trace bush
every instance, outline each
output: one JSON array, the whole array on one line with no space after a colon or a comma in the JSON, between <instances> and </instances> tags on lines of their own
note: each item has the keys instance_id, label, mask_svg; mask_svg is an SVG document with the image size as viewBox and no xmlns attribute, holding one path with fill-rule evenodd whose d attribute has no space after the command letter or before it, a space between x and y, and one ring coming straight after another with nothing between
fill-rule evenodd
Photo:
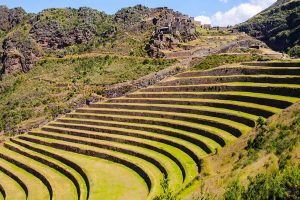
<instances>
[{"instance_id":1,"label":"bush","mask_svg":"<svg viewBox=\"0 0 300 200\"><path fill-rule=\"evenodd\" d=\"M245 191L244 185L243 187L238 180L236 180L229 184L229 185L225 193L224 198L226 200L241 200L242 198L242 196Z\"/></svg>"},{"instance_id":2,"label":"bush","mask_svg":"<svg viewBox=\"0 0 300 200\"><path fill-rule=\"evenodd\" d=\"M150 60L146 58L145 60L144 58L143 65L146 65L150 63Z\"/></svg>"},{"instance_id":3,"label":"bush","mask_svg":"<svg viewBox=\"0 0 300 200\"><path fill-rule=\"evenodd\" d=\"M258 129L258 133L254 139L252 140L251 138L248 142L247 149L262 149L262 148L266 141L266 135L267 131L265 127L266 123L265 119L261 117L260 116L256 122L256 125Z\"/></svg>"},{"instance_id":4,"label":"bush","mask_svg":"<svg viewBox=\"0 0 300 200\"><path fill-rule=\"evenodd\" d=\"M244 200L263 199L291 199L291 200L295 199L299 199L300 195L300 165L296 166L288 166L282 170L278 170L272 174L269 175L261 174L258 175L253 178L249 178L249 184L247 189L238 182L240 181L235 181L230 184L229 185L224 195L225 199L227 200L246 199Z\"/></svg>"},{"instance_id":5,"label":"bush","mask_svg":"<svg viewBox=\"0 0 300 200\"><path fill-rule=\"evenodd\" d=\"M299 58L300 56L300 46L296 46L292 48L288 51L289 56Z\"/></svg>"},{"instance_id":6,"label":"bush","mask_svg":"<svg viewBox=\"0 0 300 200\"><path fill-rule=\"evenodd\" d=\"M169 186L169 180L165 178L161 181L162 193L154 198L154 200L177 200L176 196L174 195Z\"/></svg>"}]
</instances>

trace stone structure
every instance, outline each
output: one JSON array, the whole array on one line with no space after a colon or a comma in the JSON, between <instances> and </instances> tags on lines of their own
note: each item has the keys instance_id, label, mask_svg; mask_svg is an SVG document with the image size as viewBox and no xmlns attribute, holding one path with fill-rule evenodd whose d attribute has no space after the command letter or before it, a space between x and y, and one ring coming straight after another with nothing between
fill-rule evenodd
<instances>
[{"instance_id":1,"label":"stone structure","mask_svg":"<svg viewBox=\"0 0 300 200\"><path fill-rule=\"evenodd\" d=\"M211 24L204 24L203 23L202 28L207 29L208 29L208 30L212 28Z\"/></svg>"},{"instance_id":2,"label":"stone structure","mask_svg":"<svg viewBox=\"0 0 300 200\"><path fill-rule=\"evenodd\" d=\"M160 50L167 49L171 49L177 47L181 42L185 42L196 39L196 27L194 23L194 19L180 13L181 12L176 12L171 9L163 8L158 8L155 10L160 10L159 15L153 18L152 21L156 28L151 37L150 41L146 47L148 54L152 57L163 57L164 55Z\"/></svg>"},{"instance_id":3,"label":"stone structure","mask_svg":"<svg viewBox=\"0 0 300 200\"><path fill-rule=\"evenodd\" d=\"M0 6L0 30L3 31L8 31L15 27L17 25L21 23L26 16L27 13L21 8L8 9L6 6Z\"/></svg>"}]
</instances>

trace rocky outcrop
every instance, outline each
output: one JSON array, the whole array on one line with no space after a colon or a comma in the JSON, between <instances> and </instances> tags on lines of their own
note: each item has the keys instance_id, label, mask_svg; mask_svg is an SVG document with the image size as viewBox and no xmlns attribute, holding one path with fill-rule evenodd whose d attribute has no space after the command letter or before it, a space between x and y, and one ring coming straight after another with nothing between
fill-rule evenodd
<instances>
[{"instance_id":1,"label":"rocky outcrop","mask_svg":"<svg viewBox=\"0 0 300 200\"><path fill-rule=\"evenodd\" d=\"M4 40L3 45L3 54L2 61L3 65L0 76L4 73L7 74L15 74L21 72L27 72L33 68L34 66L35 60L36 62L41 55L41 54L31 38L28 35L26 38L22 37L21 38L15 37L9 37Z\"/></svg>"},{"instance_id":2,"label":"rocky outcrop","mask_svg":"<svg viewBox=\"0 0 300 200\"><path fill-rule=\"evenodd\" d=\"M118 11L114 16L114 21L117 23L123 28L127 30L129 29L133 29L137 28L137 31L139 31L143 25L145 20L153 15L153 9L140 5L136 5L138 6L124 8Z\"/></svg>"},{"instance_id":3,"label":"rocky outcrop","mask_svg":"<svg viewBox=\"0 0 300 200\"><path fill-rule=\"evenodd\" d=\"M5 32L10 30L16 26L16 25L21 23L26 16L27 15L25 11L21 8L8 9L6 6L0 6L0 30Z\"/></svg>"},{"instance_id":4,"label":"rocky outcrop","mask_svg":"<svg viewBox=\"0 0 300 200\"><path fill-rule=\"evenodd\" d=\"M145 49L151 57L155 57L157 58L165 56L160 50L167 49L172 49L177 47L181 42L185 42L196 39L197 35L196 32L196 28L194 23L194 19L182 14L178 12L174 12L173 10L165 8L160 8L160 15L152 19L153 23L156 27L154 31L150 40Z\"/></svg>"},{"instance_id":5,"label":"rocky outcrop","mask_svg":"<svg viewBox=\"0 0 300 200\"><path fill-rule=\"evenodd\" d=\"M107 16L103 13L93 9L87 8L81 8L77 10L75 9L49 9L44 11L40 13L31 21L32 27L29 34L32 34L34 39L43 47L55 50L60 49L76 44L85 44L92 40L96 35L101 34L97 32L103 22Z\"/></svg>"},{"instance_id":6,"label":"rocky outcrop","mask_svg":"<svg viewBox=\"0 0 300 200\"><path fill-rule=\"evenodd\" d=\"M71 45L76 44L88 43L96 34L95 28L87 24L82 25L75 28L69 31L64 30L62 26L56 21L49 21L45 22L39 22L35 23L30 31L30 35L31 33L35 39L41 46L45 48L56 49L62 49L66 47Z\"/></svg>"},{"instance_id":7,"label":"rocky outcrop","mask_svg":"<svg viewBox=\"0 0 300 200\"><path fill-rule=\"evenodd\" d=\"M68 8L62 9L47 9L35 15L27 15L24 10L19 8L11 9L4 7L0 7L0 34L3 29L6 36L10 36L3 41L3 49L0 48L0 55L3 51L2 61L3 65L2 73L14 74L22 71L26 72L33 68L35 62L41 55L41 51L51 55L63 56L65 53L80 52L90 49L103 44L104 47L108 42L111 47L113 42L129 37L135 41L141 42L140 49L142 53L144 47L151 57L164 57L162 50L175 48L179 43L194 39L196 36L195 26L192 18L164 7L160 8L149 8L139 5L137 6L123 9L119 11L113 16L106 15L105 13L85 7L77 9ZM15 25L22 23L19 27ZM147 38L152 34L151 39ZM10 32L13 27L17 27Z\"/></svg>"},{"instance_id":8,"label":"rocky outcrop","mask_svg":"<svg viewBox=\"0 0 300 200\"><path fill-rule=\"evenodd\" d=\"M196 30L194 22L194 19L187 16L181 13L165 7L155 8L154 9L145 7L145 6L138 5L134 7L125 8L117 12L114 18L114 20L118 23L125 29L134 31L138 33L148 29L152 32L152 36L145 48L149 56L154 57L165 57L161 50L166 49L171 49L178 46L180 42L185 42L191 40L196 39Z\"/></svg>"}]
</instances>

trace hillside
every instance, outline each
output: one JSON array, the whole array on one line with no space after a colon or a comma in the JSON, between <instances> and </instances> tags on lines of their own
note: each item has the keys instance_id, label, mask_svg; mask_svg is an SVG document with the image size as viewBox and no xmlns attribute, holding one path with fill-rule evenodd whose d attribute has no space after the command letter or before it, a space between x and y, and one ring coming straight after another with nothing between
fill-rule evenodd
<instances>
[{"instance_id":1,"label":"hillside","mask_svg":"<svg viewBox=\"0 0 300 200\"><path fill-rule=\"evenodd\" d=\"M107 97L121 96L128 92L153 84L167 76L173 75L183 69L190 66L191 57L201 59L206 56L213 54L237 51L241 53L252 54L261 53L260 50L250 50L249 46L259 42L243 34L233 34L229 31L205 30L199 27L195 28L194 22L187 16L167 8L149 8L140 5L122 9L112 16L96 10L88 8L70 9L46 9L37 14L27 14L22 8L9 9L5 7L0 7L3 22L0 27L2 35L0 39L3 49L0 77L0 109L6 112L0 113L0 133L11 135L25 132L58 116L66 113L83 104L87 101L97 101ZM160 32L160 27L164 27L171 23L172 32L165 33ZM168 58L152 59L163 56ZM258 59L257 55L252 57ZM177 19L181 19L180 24Z\"/></svg>"},{"instance_id":2,"label":"hillside","mask_svg":"<svg viewBox=\"0 0 300 200\"><path fill-rule=\"evenodd\" d=\"M206 70L194 70L180 73L154 85L120 97L82 107L39 128L22 135L10 138L0 149L0 193L4 199L25 199L29 196L38 199L100 199L170 199L183 198L199 187L203 181L204 187L211 188L218 194L220 183L225 189L234 175L244 184L243 175L256 174L263 169L279 169L275 180L282 180L286 177L290 178L281 189L284 193L273 192L269 197L297 197L297 188L299 184L297 167L293 167L292 163L298 164L299 128L298 104L300 91L299 79L300 69L299 62L271 62L269 63L258 63L232 64ZM228 187L234 188L225 193L226 199L248 195L250 200L253 193L262 191L257 184L267 180L262 174L260 179L251 179L254 187L249 196L238 182ZM203 191L196 197L205 198ZM218 176L220 181L209 182ZM261 196L271 191L266 188ZM255 126L256 130L249 134Z\"/></svg>"},{"instance_id":3,"label":"hillside","mask_svg":"<svg viewBox=\"0 0 300 200\"><path fill-rule=\"evenodd\" d=\"M86 100L97 101L105 96L106 87L115 84L135 80L146 75L162 70L176 63L176 60L160 60L129 58L106 55L108 56L99 56L76 58L54 59L48 59L37 62L35 68L28 72L20 74L16 76L9 75L5 75L0 83L0 108L2 111L0 114L0 131L9 134L13 134L25 132L33 127L37 127L40 124L53 119L60 115L70 111L80 105L85 104Z\"/></svg>"},{"instance_id":4,"label":"hillside","mask_svg":"<svg viewBox=\"0 0 300 200\"><path fill-rule=\"evenodd\" d=\"M273 49L279 51L287 52L291 49L296 48L299 52L300 39L299 41L300 29L300 0L279 0L270 7L242 24L238 25L239 30L257 38L263 41Z\"/></svg>"},{"instance_id":5,"label":"hillside","mask_svg":"<svg viewBox=\"0 0 300 200\"><path fill-rule=\"evenodd\" d=\"M149 8L139 5L136 6L122 9L114 15L108 15L103 12L93 9L84 7L77 9L68 8L60 9L47 9L35 14L28 14L21 8L8 9L5 5L0 7L1 18L0 33L0 39L2 55L2 63L3 67L0 73L12 74L29 71L35 66L35 62L46 57L63 57L67 55L73 55L92 52L111 53L118 53L119 55L136 56L165 57L161 50L173 48L181 43L196 39L196 30L195 25L192 19L186 15L167 8ZM170 26L170 30L162 33L160 28Z\"/></svg>"},{"instance_id":6,"label":"hillside","mask_svg":"<svg viewBox=\"0 0 300 200\"><path fill-rule=\"evenodd\" d=\"M300 177L300 61L292 59L285 54L271 50L266 44L244 33L237 32L233 29L214 28L208 29L195 22L191 17L166 7L152 8L138 5L119 10L113 16L87 7L78 8L47 9L35 14L27 13L21 8L9 8L0 6L0 116L0 200L57 200L96 200L100 199L119 200L183 200L299 199ZM240 25L240 29L264 41L272 47L281 47L283 51L296 52L299 44L298 28L299 1L278 0L275 4L247 22Z\"/></svg>"},{"instance_id":7,"label":"hillside","mask_svg":"<svg viewBox=\"0 0 300 200\"><path fill-rule=\"evenodd\" d=\"M193 196L211 199L222 199L222 195L226 199L299 199L300 161L300 139L299 135L300 117L299 101L297 103L280 113L273 116L267 120L258 120L255 129L240 138L233 144L226 147L221 151L203 160L203 166L204 170L201 174L199 179L202 181L197 191L185 199L194 199Z\"/></svg>"}]
</instances>

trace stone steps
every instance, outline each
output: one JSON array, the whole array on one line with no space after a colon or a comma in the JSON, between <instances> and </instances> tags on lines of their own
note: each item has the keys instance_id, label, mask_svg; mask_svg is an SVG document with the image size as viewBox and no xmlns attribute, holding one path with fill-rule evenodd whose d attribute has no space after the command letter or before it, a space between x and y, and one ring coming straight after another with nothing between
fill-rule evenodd
<instances>
[{"instance_id":1,"label":"stone steps","mask_svg":"<svg viewBox=\"0 0 300 200\"><path fill-rule=\"evenodd\" d=\"M25 169L37 177L47 186L50 196L50 198L55 199L77 199L76 189L71 181L65 176L60 172L52 168L49 168L47 165L35 160L31 158L14 148L9 143L5 143L5 149L1 149L1 154L4 154L7 160L15 163L15 161L20 162L24 169ZM60 187L63 183L64 187Z\"/></svg>"},{"instance_id":2,"label":"stone steps","mask_svg":"<svg viewBox=\"0 0 300 200\"><path fill-rule=\"evenodd\" d=\"M28 199L33 199L37 200L42 199L50 199L52 196L52 189L49 182L41 174L34 170L29 166L25 165L25 164L15 160L11 158L14 157L10 155L10 151L7 150L3 148L1 148L0 155L0 165L2 169L6 169L11 173L7 173L7 175L11 174L15 177L23 182L28 191ZM5 171L0 170L3 172Z\"/></svg>"},{"instance_id":3,"label":"stone steps","mask_svg":"<svg viewBox=\"0 0 300 200\"><path fill-rule=\"evenodd\" d=\"M220 67L209 70L203 71L192 71L186 72L179 74L174 77L181 77L179 78L187 77L191 77L212 76L219 76L240 75L290 75L300 75L300 67L260 67L242 66L239 66L235 67Z\"/></svg>"}]
</instances>

